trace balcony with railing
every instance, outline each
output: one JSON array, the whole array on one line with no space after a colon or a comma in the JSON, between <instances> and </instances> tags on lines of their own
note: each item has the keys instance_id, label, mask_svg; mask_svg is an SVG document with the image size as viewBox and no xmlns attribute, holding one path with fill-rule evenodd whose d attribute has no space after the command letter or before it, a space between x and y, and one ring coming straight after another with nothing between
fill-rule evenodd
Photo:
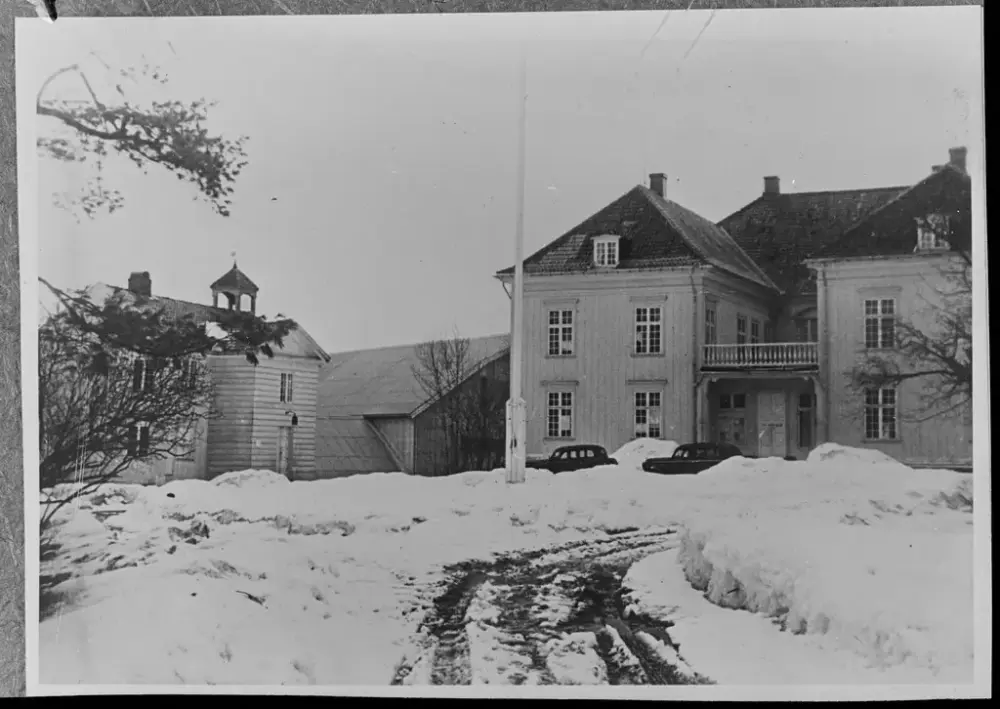
<instances>
[{"instance_id":1,"label":"balcony with railing","mask_svg":"<svg viewBox=\"0 0 1000 709\"><path fill-rule=\"evenodd\" d=\"M788 342L784 343L725 344L703 345L702 369L719 371L732 370L818 370L818 346L816 342Z\"/></svg>"}]
</instances>

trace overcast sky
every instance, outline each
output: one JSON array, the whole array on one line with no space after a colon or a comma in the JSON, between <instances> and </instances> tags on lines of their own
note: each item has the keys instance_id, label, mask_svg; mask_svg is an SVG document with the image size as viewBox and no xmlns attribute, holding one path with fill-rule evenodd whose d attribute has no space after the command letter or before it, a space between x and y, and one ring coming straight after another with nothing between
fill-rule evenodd
<instances>
[{"instance_id":1,"label":"overcast sky","mask_svg":"<svg viewBox=\"0 0 1000 709\"><path fill-rule=\"evenodd\" d=\"M245 133L250 164L237 183L232 216L223 219L194 197L193 187L155 169L144 175L127 161L108 165L106 179L125 193L125 209L81 223L51 204L53 192L80 190L84 173L48 159L39 162L39 273L65 288L99 281L125 286L130 271L150 270L154 294L208 302L209 284L231 266L230 252L237 251L240 267L260 286L258 312L294 317L329 351L412 343L458 331L470 337L507 331L510 301L492 274L513 263L516 218L517 58L522 45L528 55L526 254L538 249L657 171L668 174L668 197L712 219L720 219L760 195L763 175L780 175L783 192L911 184L947 158L948 148L969 143L969 105L982 85L979 8L879 9L621 13L260 18L61 19L57 24L17 21L18 100L31 102L45 77L63 66L99 59L112 66L137 64L144 55L168 68L172 96L214 99L211 128L232 137ZM43 117L36 129L52 130Z\"/></svg>"}]
</instances>

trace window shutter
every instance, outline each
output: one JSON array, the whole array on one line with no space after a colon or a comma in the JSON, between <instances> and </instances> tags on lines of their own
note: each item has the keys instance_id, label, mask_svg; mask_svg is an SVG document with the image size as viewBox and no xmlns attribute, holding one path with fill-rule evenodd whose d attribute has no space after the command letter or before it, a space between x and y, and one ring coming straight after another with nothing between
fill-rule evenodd
<instances>
[{"instance_id":1,"label":"window shutter","mask_svg":"<svg viewBox=\"0 0 1000 709\"><path fill-rule=\"evenodd\" d=\"M293 376L291 373L287 375L287 401L290 402L293 400Z\"/></svg>"},{"instance_id":2,"label":"window shutter","mask_svg":"<svg viewBox=\"0 0 1000 709\"><path fill-rule=\"evenodd\" d=\"M149 445L150 429L148 425L146 425L139 428L139 436L138 443L139 455L142 456L147 455L149 451Z\"/></svg>"},{"instance_id":3,"label":"window shutter","mask_svg":"<svg viewBox=\"0 0 1000 709\"><path fill-rule=\"evenodd\" d=\"M280 376L280 389L279 402L286 402L287 375L283 373Z\"/></svg>"}]
</instances>

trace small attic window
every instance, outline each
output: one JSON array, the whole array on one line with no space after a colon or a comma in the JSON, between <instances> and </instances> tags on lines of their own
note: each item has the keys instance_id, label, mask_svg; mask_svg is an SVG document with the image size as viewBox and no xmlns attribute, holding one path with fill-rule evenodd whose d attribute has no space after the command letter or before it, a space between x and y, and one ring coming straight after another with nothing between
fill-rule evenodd
<instances>
[{"instance_id":1,"label":"small attic window","mask_svg":"<svg viewBox=\"0 0 1000 709\"><path fill-rule=\"evenodd\" d=\"M613 268L618 266L619 262L619 236L602 236L594 239L594 262L595 266L605 268Z\"/></svg>"},{"instance_id":2,"label":"small attic window","mask_svg":"<svg viewBox=\"0 0 1000 709\"><path fill-rule=\"evenodd\" d=\"M945 250L950 248L947 238L950 234L950 221L947 215L935 213L922 218L916 218L917 230L917 244L914 251L924 251Z\"/></svg>"}]
</instances>

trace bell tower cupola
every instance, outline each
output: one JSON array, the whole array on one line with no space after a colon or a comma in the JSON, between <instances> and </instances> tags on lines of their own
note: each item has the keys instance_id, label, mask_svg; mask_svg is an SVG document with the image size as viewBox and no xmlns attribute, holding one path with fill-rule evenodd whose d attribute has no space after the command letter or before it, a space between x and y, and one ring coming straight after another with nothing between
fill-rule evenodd
<instances>
[{"instance_id":1,"label":"bell tower cupola","mask_svg":"<svg viewBox=\"0 0 1000 709\"><path fill-rule=\"evenodd\" d=\"M248 311L254 315L256 310L256 299L259 289L239 268L235 259L231 269L214 282L211 286L213 306L238 311ZM224 297L224 301L220 303L220 296Z\"/></svg>"}]
</instances>

